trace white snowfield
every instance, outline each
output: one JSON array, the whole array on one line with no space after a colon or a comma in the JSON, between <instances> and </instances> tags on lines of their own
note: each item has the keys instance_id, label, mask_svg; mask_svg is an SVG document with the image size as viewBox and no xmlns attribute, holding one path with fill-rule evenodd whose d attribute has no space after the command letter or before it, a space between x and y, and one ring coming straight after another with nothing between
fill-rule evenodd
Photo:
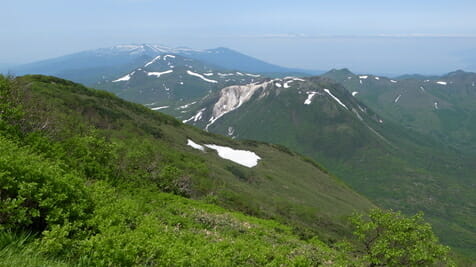
<instances>
[{"instance_id":1,"label":"white snowfield","mask_svg":"<svg viewBox=\"0 0 476 267\"><path fill-rule=\"evenodd\" d=\"M236 150L232 148L228 147L210 144L205 144L205 146L211 149L216 150L218 154L221 158L229 160L249 168L255 167L258 163L258 162L261 158L255 153L250 151L242 150Z\"/></svg>"},{"instance_id":2,"label":"white snowfield","mask_svg":"<svg viewBox=\"0 0 476 267\"><path fill-rule=\"evenodd\" d=\"M352 96L356 96L359 92L355 91L353 91L352 94Z\"/></svg>"},{"instance_id":3,"label":"white snowfield","mask_svg":"<svg viewBox=\"0 0 476 267\"><path fill-rule=\"evenodd\" d=\"M331 93L329 89L324 89L324 91L328 94L339 104L348 110L347 106L339 99Z\"/></svg>"},{"instance_id":4,"label":"white snowfield","mask_svg":"<svg viewBox=\"0 0 476 267\"><path fill-rule=\"evenodd\" d=\"M447 82L442 81L438 81L435 83L442 85L447 85Z\"/></svg>"},{"instance_id":5,"label":"white snowfield","mask_svg":"<svg viewBox=\"0 0 476 267\"><path fill-rule=\"evenodd\" d=\"M237 150L229 147L212 144L205 144L204 146L196 143L188 138L187 140L187 145L195 149L205 152L205 147L207 147L216 151L217 151L219 157L229 160L249 168L255 167L258 163L261 158L255 153L250 151L242 150Z\"/></svg>"},{"instance_id":6,"label":"white snowfield","mask_svg":"<svg viewBox=\"0 0 476 267\"><path fill-rule=\"evenodd\" d=\"M184 123L189 123L187 122L194 120L192 121L196 122L202 118L203 114L203 112L207 109L205 108L204 108L200 110L195 115L190 118L186 120L181 121Z\"/></svg>"},{"instance_id":7,"label":"white snowfield","mask_svg":"<svg viewBox=\"0 0 476 267\"><path fill-rule=\"evenodd\" d=\"M362 79L367 79L368 77L368 75L360 75L359 78Z\"/></svg>"},{"instance_id":8,"label":"white snowfield","mask_svg":"<svg viewBox=\"0 0 476 267\"><path fill-rule=\"evenodd\" d=\"M128 74L124 76L112 81L113 82L117 82L126 81L130 80L131 76L134 75L135 71L133 72Z\"/></svg>"},{"instance_id":9,"label":"white snowfield","mask_svg":"<svg viewBox=\"0 0 476 267\"><path fill-rule=\"evenodd\" d=\"M190 139L187 139L187 145L195 149L200 150L204 152L205 152L205 147L196 143Z\"/></svg>"},{"instance_id":10,"label":"white snowfield","mask_svg":"<svg viewBox=\"0 0 476 267\"><path fill-rule=\"evenodd\" d=\"M315 91L307 91L306 93L308 96L306 100L304 102L305 105L310 105L312 102L312 98L318 93Z\"/></svg>"},{"instance_id":11,"label":"white snowfield","mask_svg":"<svg viewBox=\"0 0 476 267\"><path fill-rule=\"evenodd\" d=\"M272 80L267 82L261 83L255 83L244 85L235 85L223 88L220 92L220 98L215 104L213 108L212 115L210 119L208 124L206 125L205 130L208 130L208 127L211 125L218 119L224 115L238 108L249 100L258 89L262 88L266 89L267 86L275 80Z\"/></svg>"},{"instance_id":12,"label":"white snowfield","mask_svg":"<svg viewBox=\"0 0 476 267\"><path fill-rule=\"evenodd\" d=\"M169 108L169 106L160 106L162 107L156 107L150 109L152 110L159 110Z\"/></svg>"},{"instance_id":13,"label":"white snowfield","mask_svg":"<svg viewBox=\"0 0 476 267\"><path fill-rule=\"evenodd\" d=\"M207 82L212 83L219 83L215 80L209 79L205 77L201 74L193 72L189 70L187 70L187 74L189 74L189 75L197 77Z\"/></svg>"},{"instance_id":14,"label":"white snowfield","mask_svg":"<svg viewBox=\"0 0 476 267\"><path fill-rule=\"evenodd\" d=\"M168 71L160 72L147 72L147 75L150 76L156 76L158 78L163 75L166 74L172 73L174 71L172 70L166 70Z\"/></svg>"}]
</instances>

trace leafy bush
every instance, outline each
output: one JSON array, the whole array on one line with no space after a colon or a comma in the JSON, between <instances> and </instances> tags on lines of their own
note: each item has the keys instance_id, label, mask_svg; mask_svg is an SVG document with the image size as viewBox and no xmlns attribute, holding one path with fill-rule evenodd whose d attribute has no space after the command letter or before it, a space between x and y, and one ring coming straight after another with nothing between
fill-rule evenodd
<instances>
[{"instance_id":1,"label":"leafy bush","mask_svg":"<svg viewBox=\"0 0 476 267\"><path fill-rule=\"evenodd\" d=\"M370 266L432 266L436 263L446 263L451 265L448 256L449 248L440 244L437 238L432 231L431 225L423 221L423 214L419 213L412 217L406 217L399 212L386 211L379 209L375 209L370 212L367 221L360 215L354 216L351 221L355 228L354 234L361 243L363 250L363 260Z\"/></svg>"},{"instance_id":2,"label":"leafy bush","mask_svg":"<svg viewBox=\"0 0 476 267\"><path fill-rule=\"evenodd\" d=\"M92 208L92 202L88 199L87 191L81 179L72 173L65 172L61 166L53 162L48 161L39 156L34 155L29 149L19 147L15 144L0 135L0 200L2 204L0 208L0 230L20 230L27 229L35 231L42 231L56 224L62 225L68 222L81 224L88 216Z\"/></svg>"}]
</instances>

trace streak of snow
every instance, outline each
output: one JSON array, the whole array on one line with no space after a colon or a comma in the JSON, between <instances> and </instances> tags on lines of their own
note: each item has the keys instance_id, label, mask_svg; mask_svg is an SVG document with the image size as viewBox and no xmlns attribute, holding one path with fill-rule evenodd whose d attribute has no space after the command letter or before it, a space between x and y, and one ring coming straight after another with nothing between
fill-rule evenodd
<instances>
[{"instance_id":1,"label":"streak of snow","mask_svg":"<svg viewBox=\"0 0 476 267\"><path fill-rule=\"evenodd\" d=\"M150 61L145 64L144 67L146 67L152 64L156 61L160 59L162 57L160 55L156 57Z\"/></svg>"},{"instance_id":2,"label":"streak of snow","mask_svg":"<svg viewBox=\"0 0 476 267\"><path fill-rule=\"evenodd\" d=\"M438 81L435 83L442 85L447 85L447 82L442 81Z\"/></svg>"},{"instance_id":3,"label":"streak of snow","mask_svg":"<svg viewBox=\"0 0 476 267\"><path fill-rule=\"evenodd\" d=\"M236 150L232 148L224 146L222 146L211 144L205 144L205 146L211 149L216 150L218 154L221 158L229 160L249 168L255 167L258 163L258 162L261 158L255 153L250 151L242 150Z\"/></svg>"},{"instance_id":4,"label":"streak of snow","mask_svg":"<svg viewBox=\"0 0 476 267\"><path fill-rule=\"evenodd\" d=\"M314 91L307 91L306 93L308 96L306 100L304 102L305 105L310 105L312 103L312 99L314 96L315 95L318 93Z\"/></svg>"},{"instance_id":5,"label":"streak of snow","mask_svg":"<svg viewBox=\"0 0 476 267\"><path fill-rule=\"evenodd\" d=\"M178 107L177 109L185 109L194 104L198 102L196 101L189 103Z\"/></svg>"},{"instance_id":6,"label":"streak of snow","mask_svg":"<svg viewBox=\"0 0 476 267\"><path fill-rule=\"evenodd\" d=\"M160 106L162 107L156 107L150 109L152 110L159 110L169 108L169 106Z\"/></svg>"},{"instance_id":7,"label":"streak of snow","mask_svg":"<svg viewBox=\"0 0 476 267\"><path fill-rule=\"evenodd\" d=\"M352 94L352 96L356 96L359 92L355 91L353 91Z\"/></svg>"},{"instance_id":8,"label":"streak of snow","mask_svg":"<svg viewBox=\"0 0 476 267\"><path fill-rule=\"evenodd\" d=\"M212 83L217 83L217 81L215 80L208 79L206 78L202 75L198 73L193 72L189 70L187 70L187 74L189 74L189 75L197 77L207 82Z\"/></svg>"},{"instance_id":9,"label":"streak of snow","mask_svg":"<svg viewBox=\"0 0 476 267\"><path fill-rule=\"evenodd\" d=\"M174 71L172 70L166 70L168 71L160 72L147 72L147 75L150 76L156 76L158 78L163 75L166 74L172 73Z\"/></svg>"},{"instance_id":10,"label":"streak of snow","mask_svg":"<svg viewBox=\"0 0 476 267\"><path fill-rule=\"evenodd\" d=\"M262 75L256 74L245 73L245 75L256 78L260 77Z\"/></svg>"},{"instance_id":11,"label":"streak of snow","mask_svg":"<svg viewBox=\"0 0 476 267\"><path fill-rule=\"evenodd\" d=\"M380 80L380 78L379 77L375 77L374 76L375 80Z\"/></svg>"},{"instance_id":12,"label":"streak of snow","mask_svg":"<svg viewBox=\"0 0 476 267\"><path fill-rule=\"evenodd\" d=\"M240 76L244 76L244 74L240 72L236 72L236 74Z\"/></svg>"},{"instance_id":13,"label":"streak of snow","mask_svg":"<svg viewBox=\"0 0 476 267\"><path fill-rule=\"evenodd\" d=\"M439 109L438 102L436 102L435 101L434 106L435 109Z\"/></svg>"},{"instance_id":14,"label":"streak of snow","mask_svg":"<svg viewBox=\"0 0 476 267\"><path fill-rule=\"evenodd\" d=\"M168 57L171 58L177 58L173 55L165 55L163 58L164 62Z\"/></svg>"},{"instance_id":15,"label":"streak of snow","mask_svg":"<svg viewBox=\"0 0 476 267\"><path fill-rule=\"evenodd\" d=\"M360 75L359 78L362 79L367 79L368 77L368 75Z\"/></svg>"},{"instance_id":16,"label":"streak of snow","mask_svg":"<svg viewBox=\"0 0 476 267\"><path fill-rule=\"evenodd\" d=\"M395 83L396 83L398 82L394 80L390 80L390 82Z\"/></svg>"},{"instance_id":17,"label":"streak of snow","mask_svg":"<svg viewBox=\"0 0 476 267\"><path fill-rule=\"evenodd\" d=\"M423 86L420 86L420 88L424 93L425 91L425 90Z\"/></svg>"},{"instance_id":18,"label":"streak of snow","mask_svg":"<svg viewBox=\"0 0 476 267\"><path fill-rule=\"evenodd\" d=\"M135 74L135 71L122 77L112 81L113 82L127 81L130 80L131 76Z\"/></svg>"},{"instance_id":19,"label":"streak of snow","mask_svg":"<svg viewBox=\"0 0 476 267\"><path fill-rule=\"evenodd\" d=\"M211 72L209 73L205 73L202 75L208 76L212 76L215 74Z\"/></svg>"},{"instance_id":20,"label":"streak of snow","mask_svg":"<svg viewBox=\"0 0 476 267\"><path fill-rule=\"evenodd\" d=\"M205 147L196 143L190 139L187 139L187 145L195 149L205 152Z\"/></svg>"},{"instance_id":21,"label":"streak of snow","mask_svg":"<svg viewBox=\"0 0 476 267\"><path fill-rule=\"evenodd\" d=\"M403 95L399 94L401 95L398 95L394 101L394 103L397 103L401 97Z\"/></svg>"},{"instance_id":22,"label":"streak of snow","mask_svg":"<svg viewBox=\"0 0 476 267\"><path fill-rule=\"evenodd\" d=\"M280 83L275 83L275 87L276 86L280 88L282 87L282 84Z\"/></svg>"},{"instance_id":23,"label":"streak of snow","mask_svg":"<svg viewBox=\"0 0 476 267\"><path fill-rule=\"evenodd\" d=\"M186 120L181 121L184 123L189 123L187 122L194 120L192 121L196 122L202 118L203 114L203 112L207 109L205 108L204 108L200 110L195 115L190 118Z\"/></svg>"},{"instance_id":24,"label":"streak of snow","mask_svg":"<svg viewBox=\"0 0 476 267\"><path fill-rule=\"evenodd\" d=\"M329 89L324 89L324 91L328 94L337 102L342 106L348 110L347 106L341 102L341 100L336 97L331 93Z\"/></svg>"},{"instance_id":25,"label":"streak of snow","mask_svg":"<svg viewBox=\"0 0 476 267\"><path fill-rule=\"evenodd\" d=\"M360 84L362 85L363 84L362 80L359 80Z\"/></svg>"}]
</instances>

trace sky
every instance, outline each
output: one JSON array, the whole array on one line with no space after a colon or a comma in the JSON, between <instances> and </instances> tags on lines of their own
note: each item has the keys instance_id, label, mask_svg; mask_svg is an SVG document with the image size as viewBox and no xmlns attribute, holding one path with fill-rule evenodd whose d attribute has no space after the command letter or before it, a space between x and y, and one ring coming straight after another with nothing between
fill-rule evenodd
<instances>
[{"instance_id":1,"label":"sky","mask_svg":"<svg viewBox=\"0 0 476 267\"><path fill-rule=\"evenodd\" d=\"M2 14L0 18L0 65L20 64L86 50L128 43L157 43L173 47L184 46L199 49L227 47L268 62L284 66L318 70L346 67L359 73L394 74L411 73L438 74L460 69L476 72L476 0L362 0L358 1L344 0L297 0L291 1L269 0L243 0L239 1L215 0L84 0L78 1L56 0L2 0Z\"/></svg>"}]
</instances>

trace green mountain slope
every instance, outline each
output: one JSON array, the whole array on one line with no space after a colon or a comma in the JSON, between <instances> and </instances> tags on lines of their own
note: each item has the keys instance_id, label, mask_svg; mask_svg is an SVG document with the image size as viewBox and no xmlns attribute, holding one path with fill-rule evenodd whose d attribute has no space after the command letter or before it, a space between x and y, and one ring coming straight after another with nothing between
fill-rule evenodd
<instances>
[{"instance_id":1,"label":"green mountain slope","mask_svg":"<svg viewBox=\"0 0 476 267\"><path fill-rule=\"evenodd\" d=\"M460 150L473 153L476 151L476 125L475 121L476 117L476 74L460 71L456 71L440 77L416 78L411 76L407 79L396 80L370 75L356 75L345 69L343 70L333 70L323 75L342 84L360 100L384 117L406 127L424 134L429 135Z\"/></svg>"},{"instance_id":2,"label":"green mountain slope","mask_svg":"<svg viewBox=\"0 0 476 267\"><path fill-rule=\"evenodd\" d=\"M188 232L172 233L162 241L173 240L173 236L180 237L177 242L190 242L196 238L191 250L204 246L204 254L221 247L204 245L209 230L218 231L218 238L228 240L224 245L239 253L249 251L238 247L253 235L262 240L247 240L262 245L263 249L277 247L267 236L292 240L313 250L317 249L330 250L321 244L300 243L298 236L306 239L315 236L329 244L351 234L345 218L356 211L363 212L375 206L369 201L353 191L314 162L279 146L251 141L238 141L205 132L179 122L173 118L153 111L140 105L127 102L105 92L92 90L71 82L52 77L38 76L23 76L10 82L16 89L6 104L19 108L18 113L2 115L1 125L4 163L12 162L14 158L22 159L8 173L19 173L34 178L29 173L39 169L41 179L53 179L53 185L44 187L42 180L32 180L29 186L42 192L50 189L60 195L65 183L63 172L76 181L88 181L86 186L68 186L78 196L64 202L79 213L55 217L39 217L33 228L40 231L48 228L49 223L70 222L74 224L43 234L50 244L44 244L48 251L65 252L71 247L85 249L75 253L91 252L109 242L107 232L125 242L118 245L119 251L126 248L126 241L133 240L132 250L138 244L145 242L147 229L157 220L162 222L151 230L155 236L165 229L179 229L183 224ZM254 152L261 158L255 167L249 168L220 157L213 149L198 150L188 145L190 140L199 144L213 144ZM90 218L98 234L97 239L81 241L79 245L68 240L71 229L89 229L89 224L74 225L78 218L88 218L93 208L95 218ZM213 206L203 206L203 201L251 215L288 224L289 228L277 224L232 214ZM256 265L287 253L277 250L275 256L257 248L250 256ZM263 232L254 232L240 241L235 236L244 225L263 224ZM98 260L109 257L113 260L131 262L135 259L122 259L120 255L104 255L100 250L91 258ZM157 190L168 192L202 201L196 202L166 195L156 195ZM121 235L123 227L137 229L137 236ZM62 209L53 204L47 210L56 216ZM237 228L220 226L222 217ZM139 218L153 216L151 220L126 221L131 217ZM331 251L328 258L337 260L338 255ZM110 218L112 210L120 210L124 211ZM273 231L283 232L282 238ZM179 216L171 219L168 213ZM282 248L289 252L292 247ZM276 224L276 228L265 226ZM258 259L259 254L267 258ZM182 210L183 205L191 207ZM41 199L43 194L34 196ZM296 251L297 255L306 254ZM226 258L217 258L225 262ZM78 204L73 199L81 200ZM31 225L26 219L25 224Z\"/></svg>"},{"instance_id":3,"label":"green mountain slope","mask_svg":"<svg viewBox=\"0 0 476 267\"><path fill-rule=\"evenodd\" d=\"M195 111L190 113L187 122L213 132L231 136L238 139L254 139L283 145L313 158L343 179L355 189L385 207L402 210L408 213L423 210L442 240L460 251L469 255L476 243L476 215L474 180L475 167L472 159L425 136L404 128L393 122L376 114L344 87L328 79L317 77L303 80L294 78L268 80L262 83L257 83L244 86L230 86L202 101Z\"/></svg>"}]
</instances>

